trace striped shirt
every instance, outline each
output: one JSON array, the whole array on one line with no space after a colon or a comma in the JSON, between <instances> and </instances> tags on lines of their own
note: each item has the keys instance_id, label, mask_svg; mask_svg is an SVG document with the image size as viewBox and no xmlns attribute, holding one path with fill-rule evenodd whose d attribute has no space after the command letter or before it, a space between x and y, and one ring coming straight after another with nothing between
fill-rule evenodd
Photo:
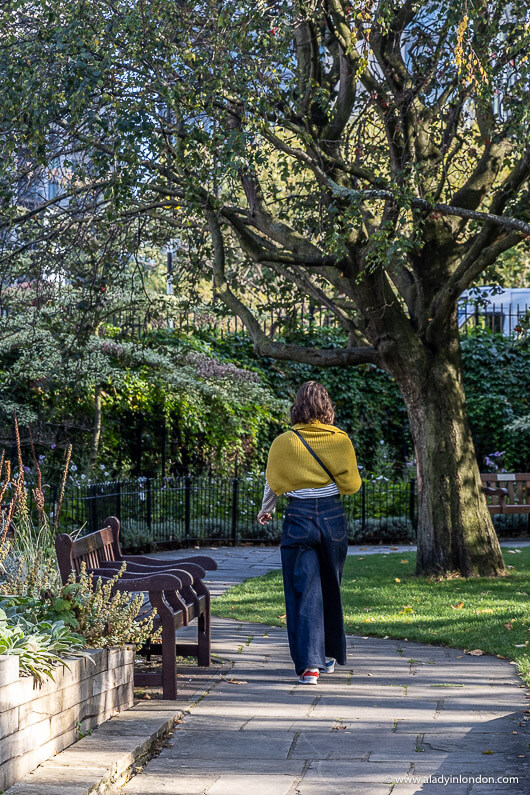
<instances>
[{"instance_id":1,"label":"striped shirt","mask_svg":"<svg viewBox=\"0 0 530 795\"><path fill-rule=\"evenodd\" d=\"M308 499L338 495L339 491L335 482L319 488L308 488L295 490L286 492L286 496L303 499ZM279 497L273 492L267 481L265 484L261 510L262 512L271 513L275 510Z\"/></svg>"}]
</instances>

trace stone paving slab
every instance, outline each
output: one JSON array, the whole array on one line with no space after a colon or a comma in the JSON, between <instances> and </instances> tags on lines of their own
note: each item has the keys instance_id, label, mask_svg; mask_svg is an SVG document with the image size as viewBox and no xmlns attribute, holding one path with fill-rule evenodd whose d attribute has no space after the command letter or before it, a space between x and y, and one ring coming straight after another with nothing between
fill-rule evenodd
<instances>
[{"instance_id":1,"label":"stone paving slab","mask_svg":"<svg viewBox=\"0 0 530 795\"><path fill-rule=\"evenodd\" d=\"M188 696L176 704L154 700L140 704L105 725L45 765L8 792L12 795L86 795L90 793L196 795L335 795L408 795L415 792L466 795L521 795L530 791L528 775L529 723L523 710L529 706L521 682L512 665L493 656L469 657L460 650L402 640L357 636L348 637L348 663L332 675L322 676L318 687L297 686L290 660L285 629L215 618L213 624L213 652L217 661L228 661L224 673L216 677L214 688L203 681L204 699ZM235 583L280 567L279 548L243 548L207 550L219 561L219 571L207 573L212 593L220 593ZM124 785L100 763L113 757L117 748L122 755L140 753L134 763L139 772ZM142 754L159 727L173 725L172 737L151 761L143 765ZM428 776L469 776L492 775L494 782L429 784ZM350 554L402 553L415 548L403 545L392 547L350 548ZM504 774L513 774L517 780L506 786L498 782ZM86 788L84 776L92 764L92 785ZM194 626L179 634L194 634ZM413 775L422 777L420 784L409 777Z\"/></svg>"},{"instance_id":2,"label":"stone paving slab","mask_svg":"<svg viewBox=\"0 0 530 795\"><path fill-rule=\"evenodd\" d=\"M495 777L511 771L520 781L510 785L509 794L528 784L527 753L530 738L523 710L527 707L523 686L511 665L494 657L467 658L461 665L462 649L439 649L435 664L412 667L405 661L414 656L406 641L392 642L370 638L370 648L379 649L376 666L372 654L366 654L366 641L356 636L349 639L350 655L348 665L321 679L318 687L302 687L295 683L284 630L270 631L267 648L275 664L267 666L253 650L254 645L265 648L259 625L215 619L219 629L226 622L228 632L215 635L216 654L235 660L230 676L243 684L234 685L224 680L186 716L173 735L171 746L122 789L124 793L156 792L166 773L169 779L179 778L180 792L189 792L198 771L218 773L214 783L205 783L203 795L233 795L243 775L247 790L255 789L255 773L263 770L265 793L268 780L279 775L292 777L290 795L326 795L330 793L373 795L414 792L481 792L470 785L439 785L399 783L395 780L412 772L424 776L487 772ZM414 643L426 659L431 659L430 646ZM430 687L455 680L464 687ZM395 651L398 646L405 649L405 660ZM271 793L281 792L275 778ZM241 639L250 637L257 639L246 646ZM302 767L295 771L289 767L295 761ZM225 720L222 739L218 730ZM192 748L199 758L188 756ZM367 677L377 668L377 676ZM503 674L496 682L497 671Z\"/></svg>"}]
</instances>

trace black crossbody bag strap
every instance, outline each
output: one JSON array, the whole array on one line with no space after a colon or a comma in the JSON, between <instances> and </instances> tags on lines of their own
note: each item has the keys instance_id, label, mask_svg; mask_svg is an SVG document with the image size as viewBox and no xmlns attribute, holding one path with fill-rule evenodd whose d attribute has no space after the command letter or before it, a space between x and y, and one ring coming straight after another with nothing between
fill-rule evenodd
<instances>
[{"instance_id":1,"label":"black crossbody bag strap","mask_svg":"<svg viewBox=\"0 0 530 795\"><path fill-rule=\"evenodd\" d=\"M297 436L301 441L306 448L317 462L323 469L332 480L332 481L336 483L335 479L330 471L314 451L303 437L297 430L291 429Z\"/></svg>"}]
</instances>

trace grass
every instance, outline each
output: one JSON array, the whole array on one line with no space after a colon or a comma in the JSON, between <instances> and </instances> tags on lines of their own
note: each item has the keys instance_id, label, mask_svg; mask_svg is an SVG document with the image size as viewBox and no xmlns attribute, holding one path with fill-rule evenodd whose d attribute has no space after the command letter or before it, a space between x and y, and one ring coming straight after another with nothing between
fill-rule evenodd
<instances>
[{"instance_id":1,"label":"grass","mask_svg":"<svg viewBox=\"0 0 530 795\"><path fill-rule=\"evenodd\" d=\"M525 683L530 686L530 547L521 547L520 551L502 550L509 576L497 578L453 578L440 580L415 577L416 552L347 557L342 589L346 632L352 634L399 638L464 649L468 651L477 649L515 662L517 671ZM285 607L281 572L275 571L258 578L249 579L212 601L212 612L216 616L285 627Z\"/></svg>"}]
</instances>

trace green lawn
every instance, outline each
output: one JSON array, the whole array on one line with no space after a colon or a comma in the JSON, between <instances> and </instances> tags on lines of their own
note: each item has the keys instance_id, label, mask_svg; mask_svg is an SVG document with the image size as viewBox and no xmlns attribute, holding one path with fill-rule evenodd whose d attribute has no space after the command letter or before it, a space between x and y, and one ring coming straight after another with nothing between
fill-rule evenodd
<instances>
[{"instance_id":1,"label":"green lawn","mask_svg":"<svg viewBox=\"0 0 530 795\"><path fill-rule=\"evenodd\" d=\"M470 650L478 649L516 662L518 675L530 686L530 547L522 547L516 552L502 549L509 576L501 578L456 578L437 581L433 578L418 578L414 575L416 556L415 552L348 557L343 578L343 603L347 633L408 639ZM264 576L247 580L213 601L212 612L216 616L280 626L285 625L285 610L281 572L272 572Z\"/></svg>"}]
</instances>

